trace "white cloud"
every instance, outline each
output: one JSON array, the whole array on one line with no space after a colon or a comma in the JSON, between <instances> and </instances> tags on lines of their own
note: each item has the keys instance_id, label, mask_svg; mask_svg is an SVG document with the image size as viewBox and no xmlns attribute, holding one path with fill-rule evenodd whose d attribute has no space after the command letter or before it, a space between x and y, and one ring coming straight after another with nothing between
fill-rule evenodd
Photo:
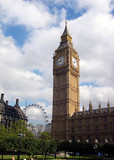
<instances>
[{"instance_id":1,"label":"white cloud","mask_svg":"<svg viewBox=\"0 0 114 160\"><path fill-rule=\"evenodd\" d=\"M114 89L111 87L94 87L90 85L88 86L80 86L80 92L81 100L80 104L82 108L83 104L86 108L87 110L89 105L90 100L91 100L94 110L96 107L97 109L100 101L102 107L103 108L107 107L108 99L111 105L111 107L114 107L113 105L114 105L113 97L114 93Z\"/></svg>"},{"instance_id":2,"label":"white cloud","mask_svg":"<svg viewBox=\"0 0 114 160\"><path fill-rule=\"evenodd\" d=\"M49 82L45 81L40 75L37 75L28 70L26 66L23 65L25 64L27 57L23 54L21 54L21 51L15 46L14 42L11 37L5 37L0 31L0 57L1 55L0 62L0 76L1 74L0 83L0 90L3 92L7 92L5 93L10 94L10 96L23 98L26 99L30 98L31 99L45 99L50 102L51 101L51 97L50 98L48 92L49 92L51 96L52 93L52 88L51 90L50 86Z\"/></svg>"},{"instance_id":3,"label":"white cloud","mask_svg":"<svg viewBox=\"0 0 114 160\"><path fill-rule=\"evenodd\" d=\"M0 0L0 19L2 23L6 24L25 25L27 27L31 27L36 28L45 27L46 25L50 25L49 26L54 23L55 23L57 17L56 16L56 15L50 13L48 7L47 7L40 2L34 3L34 1L15 0L7 0L7 4L4 0Z\"/></svg>"}]
</instances>

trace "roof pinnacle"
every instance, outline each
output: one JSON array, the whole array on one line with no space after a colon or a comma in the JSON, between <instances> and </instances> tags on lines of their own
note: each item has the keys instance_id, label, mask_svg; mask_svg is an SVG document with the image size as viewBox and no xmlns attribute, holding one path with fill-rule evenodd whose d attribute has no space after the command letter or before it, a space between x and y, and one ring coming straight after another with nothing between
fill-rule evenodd
<instances>
[{"instance_id":1,"label":"roof pinnacle","mask_svg":"<svg viewBox=\"0 0 114 160\"><path fill-rule=\"evenodd\" d=\"M67 18L65 21L65 25L67 28Z\"/></svg>"},{"instance_id":2,"label":"roof pinnacle","mask_svg":"<svg viewBox=\"0 0 114 160\"><path fill-rule=\"evenodd\" d=\"M68 30L67 27L67 20L65 20L65 28L63 33L61 37L61 41L63 42L64 41L70 41L71 43L72 39L71 35L70 35Z\"/></svg>"}]
</instances>

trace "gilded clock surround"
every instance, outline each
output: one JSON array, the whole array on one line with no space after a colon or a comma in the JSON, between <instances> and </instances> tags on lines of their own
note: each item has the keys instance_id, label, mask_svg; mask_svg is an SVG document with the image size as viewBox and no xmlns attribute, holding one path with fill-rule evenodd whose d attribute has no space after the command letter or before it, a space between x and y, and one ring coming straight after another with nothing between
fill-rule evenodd
<instances>
[{"instance_id":1,"label":"gilded clock surround","mask_svg":"<svg viewBox=\"0 0 114 160\"><path fill-rule=\"evenodd\" d=\"M54 60L54 67L57 68L65 67L66 65L66 54L65 53L61 53L55 57ZM56 64L57 61L59 57L64 57L65 59L65 60L64 64L60 66Z\"/></svg>"}]
</instances>

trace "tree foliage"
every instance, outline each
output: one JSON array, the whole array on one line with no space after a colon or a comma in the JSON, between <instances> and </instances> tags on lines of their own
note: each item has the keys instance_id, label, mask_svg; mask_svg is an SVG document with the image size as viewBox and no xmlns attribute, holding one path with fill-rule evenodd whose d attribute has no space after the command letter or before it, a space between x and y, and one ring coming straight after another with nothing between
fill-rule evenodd
<instances>
[{"instance_id":1,"label":"tree foliage","mask_svg":"<svg viewBox=\"0 0 114 160\"><path fill-rule=\"evenodd\" d=\"M49 132L42 132L39 138L34 137L34 136L26 127L24 122L20 121L17 122L12 124L10 128L8 128L8 130L3 126L0 127L0 151L2 155L2 160L3 158L3 154L5 154L5 152L9 152L15 153L15 152L20 150L20 151L33 156L35 154L44 154L46 158L46 154L49 153L54 153L56 159L56 153L59 151L64 151L66 156L66 152L70 152L73 154L71 155L76 155L77 151L80 155L88 155L92 154L96 152L102 152L103 154L107 153L109 155L114 155L114 144L98 144L98 147L96 151L94 149L94 144L90 143L81 142L69 141L63 141L51 140L51 133ZM23 136L19 138L19 136L17 136L21 133Z\"/></svg>"},{"instance_id":2,"label":"tree foliage","mask_svg":"<svg viewBox=\"0 0 114 160\"><path fill-rule=\"evenodd\" d=\"M51 140L51 132L50 132L45 131L41 133L39 138L41 139L50 140Z\"/></svg>"}]
</instances>

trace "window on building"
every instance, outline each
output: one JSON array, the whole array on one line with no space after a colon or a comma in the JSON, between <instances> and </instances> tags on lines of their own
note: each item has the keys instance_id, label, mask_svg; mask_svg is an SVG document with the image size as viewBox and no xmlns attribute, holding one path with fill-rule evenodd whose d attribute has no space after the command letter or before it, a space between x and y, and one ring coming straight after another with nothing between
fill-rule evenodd
<instances>
[{"instance_id":1,"label":"window on building","mask_svg":"<svg viewBox=\"0 0 114 160\"><path fill-rule=\"evenodd\" d=\"M74 124L74 120L73 118L71 122L72 124L73 126Z\"/></svg>"},{"instance_id":2,"label":"window on building","mask_svg":"<svg viewBox=\"0 0 114 160\"><path fill-rule=\"evenodd\" d=\"M95 126L95 132L98 132L99 130L99 126Z\"/></svg>"},{"instance_id":3,"label":"window on building","mask_svg":"<svg viewBox=\"0 0 114 160\"><path fill-rule=\"evenodd\" d=\"M106 122L107 121L107 117L105 117L102 119Z\"/></svg>"},{"instance_id":4,"label":"window on building","mask_svg":"<svg viewBox=\"0 0 114 160\"><path fill-rule=\"evenodd\" d=\"M90 119L88 119L86 120L87 124L90 124Z\"/></svg>"},{"instance_id":5,"label":"window on building","mask_svg":"<svg viewBox=\"0 0 114 160\"><path fill-rule=\"evenodd\" d=\"M82 124L82 119L79 119L78 122L80 124Z\"/></svg>"},{"instance_id":6,"label":"window on building","mask_svg":"<svg viewBox=\"0 0 114 160\"><path fill-rule=\"evenodd\" d=\"M82 132L82 127L79 127L79 130L77 131Z\"/></svg>"},{"instance_id":7,"label":"window on building","mask_svg":"<svg viewBox=\"0 0 114 160\"><path fill-rule=\"evenodd\" d=\"M107 131L107 125L104 125L104 131Z\"/></svg>"},{"instance_id":8,"label":"window on building","mask_svg":"<svg viewBox=\"0 0 114 160\"><path fill-rule=\"evenodd\" d=\"M71 132L74 133L74 128L73 126Z\"/></svg>"},{"instance_id":9,"label":"window on building","mask_svg":"<svg viewBox=\"0 0 114 160\"><path fill-rule=\"evenodd\" d=\"M96 122L98 122L98 118L97 117L93 120Z\"/></svg>"},{"instance_id":10,"label":"window on building","mask_svg":"<svg viewBox=\"0 0 114 160\"><path fill-rule=\"evenodd\" d=\"M90 126L87 126L87 132L90 132Z\"/></svg>"},{"instance_id":11,"label":"window on building","mask_svg":"<svg viewBox=\"0 0 114 160\"><path fill-rule=\"evenodd\" d=\"M112 117L112 121L114 122L114 117Z\"/></svg>"}]
</instances>

